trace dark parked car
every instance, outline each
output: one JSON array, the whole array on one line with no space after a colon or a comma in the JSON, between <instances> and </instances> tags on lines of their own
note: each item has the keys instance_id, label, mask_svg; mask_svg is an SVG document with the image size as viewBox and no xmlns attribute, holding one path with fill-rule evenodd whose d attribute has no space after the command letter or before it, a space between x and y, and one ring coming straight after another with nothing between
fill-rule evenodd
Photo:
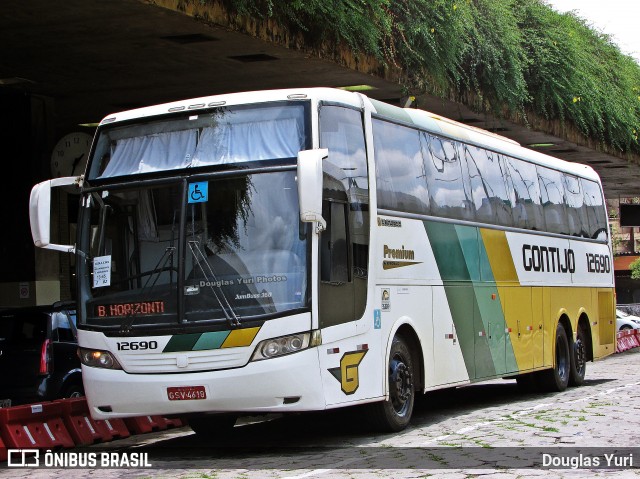
<instances>
[{"instance_id":1,"label":"dark parked car","mask_svg":"<svg viewBox=\"0 0 640 479\"><path fill-rule=\"evenodd\" d=\"M71 303L57 303L53 305L0 311L0 407L46 401L61 398L84 396L81 374L80 362L77 356L77 336L75 306Z\"/></svg>"}]
</instances>

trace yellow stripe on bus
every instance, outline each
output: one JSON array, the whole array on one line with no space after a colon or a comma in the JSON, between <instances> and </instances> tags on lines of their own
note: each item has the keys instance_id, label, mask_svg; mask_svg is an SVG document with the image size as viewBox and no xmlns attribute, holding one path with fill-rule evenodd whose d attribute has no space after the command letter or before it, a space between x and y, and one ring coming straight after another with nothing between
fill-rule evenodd
<instances>
[{"instance_id":1,"label":"yellow stripe on bus","mask_svg":"<svg viewBox=\"0 0 640 479\"><path fill-rule=\"evenodd\" d=\"M260 329L258 326L254 328L250 328L233 330L226 339L220 348L242 347L250 345Z\"/></svg>"},{"instance_id":2,"label":"yellow stripe on bus","mask_svg":"<svg viewBox=\"0 0 640 479\"><path fill-rule=\"evenodd\" d=\"M503 283L512 283L519 284L517 274L508 243L505 232L500 230L486 229L481 228L480 231L485 249L487 253L494 278L498 286L503 286Z\"/></svg>"}]
</instances>

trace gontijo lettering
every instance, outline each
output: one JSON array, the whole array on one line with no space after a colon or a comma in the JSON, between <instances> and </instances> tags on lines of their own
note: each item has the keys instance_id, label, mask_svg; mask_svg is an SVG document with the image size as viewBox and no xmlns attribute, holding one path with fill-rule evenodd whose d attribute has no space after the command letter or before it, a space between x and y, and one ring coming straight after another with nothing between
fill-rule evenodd
<instances>
[{"instance_id":1,"label":"gontijo lettering","mask_svg":"<svg viewBox=\"0 0 640 479\"><path fill-rule=\"evenodd\" d=\"M555 247L550 247L524 244L522 248L522 256L524 269L527 271L573 273L575 272L575 255L572 249L562 249Z\"/></svg>"}]
</instances>

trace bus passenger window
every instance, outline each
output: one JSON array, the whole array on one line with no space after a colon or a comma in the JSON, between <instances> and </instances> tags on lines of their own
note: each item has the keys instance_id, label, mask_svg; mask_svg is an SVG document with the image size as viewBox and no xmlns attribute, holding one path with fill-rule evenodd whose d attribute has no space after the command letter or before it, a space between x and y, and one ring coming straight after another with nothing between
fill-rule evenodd
<instances>
[{"instance_id":1,"label":"bus passenger window","mask_svg":"<svg viewBox=\"0 0 640 479\"><path fill-rule=\"evenodd\" d=\"M568 222L566 213L565 204L566 204L564 187L562 181L562 173L538 165L536 168L538 172L538 179L540 187L543 209L547 231L560 234L569 234Z\"/></svg>"},{"instance_id":2,"label":"bus passenger window","mask_svg":"<svg viewBox=\"0 0 640 479\"><path fill-rule=\"evenodd\" d=\"M583 207L584 203L584 196L580 186L580 182L578 178L567 174L563 174L563 178L565 190L566 205L569 233L569 235L589 238L589 226L585 208Z\"/></svg>"},{"instance_id":3,"label":"bus passenger window","mask_svg":"<svg viewBox=\"0 0 640 479\"><path fill-rule=\"evenodd\" d=\"M454 142L436 136L428 135L428 151L425 151L425 173L427 180L427 188L432 215L465 220L475 220L475 214L468 181L463 176L460 158Z\"/></svg>"},{"instance_id":4,"label":"bus passenger window","mask_svg":"<svg viewBox=\"0 0 640 479\"><path fill-rule=\"evenodd\" d=\"M586 210L586 214L589 225L589 237L593 239L603 240L607 240L607 224L608 220L604 203L599 185L593 181L582 179L582 185L584 193L584 202L583 206Z\"/></svg>"},{"instance_id":5,"label":"bus passenger window","mask_svg":"<svg viewBox=\"0 0 640 479\"><path fill-rule=\"evenodd\" d=\"M513 221L515 227L527 229L544 231L546 227L542 209L539 184L537 180L537 173L536 166L530 163L515 158L505 157L505 161L507 168L507 184L509 185L511 200Z\"/></svg>"}]
</instances>

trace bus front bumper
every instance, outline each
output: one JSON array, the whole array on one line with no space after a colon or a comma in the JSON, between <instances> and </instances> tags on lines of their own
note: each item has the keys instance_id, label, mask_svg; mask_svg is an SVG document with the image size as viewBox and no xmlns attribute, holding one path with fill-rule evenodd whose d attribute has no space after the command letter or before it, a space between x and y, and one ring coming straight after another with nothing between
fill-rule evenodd
<instances>
[{"instance_id":1,"label":"bus front bumper","mask_svg":"<svg viewBox=\"0 0 640 479\"><path fill-rule=\"evenodd\" d=\"M206 412L234 412L239 414L321 410L326 408L320 372L317 347L278 358L252 362L241 368L213 371L172 374L129 374L122 370L103 369L83 366L83 380L90 412L94 419L103 419L152 415L175 415ZM197 389L200 397L203 387L207 397L202 399L169 399L184 395L169 394L169 387L173 391L187 391Z\"/></svg>"}]
</instances>

